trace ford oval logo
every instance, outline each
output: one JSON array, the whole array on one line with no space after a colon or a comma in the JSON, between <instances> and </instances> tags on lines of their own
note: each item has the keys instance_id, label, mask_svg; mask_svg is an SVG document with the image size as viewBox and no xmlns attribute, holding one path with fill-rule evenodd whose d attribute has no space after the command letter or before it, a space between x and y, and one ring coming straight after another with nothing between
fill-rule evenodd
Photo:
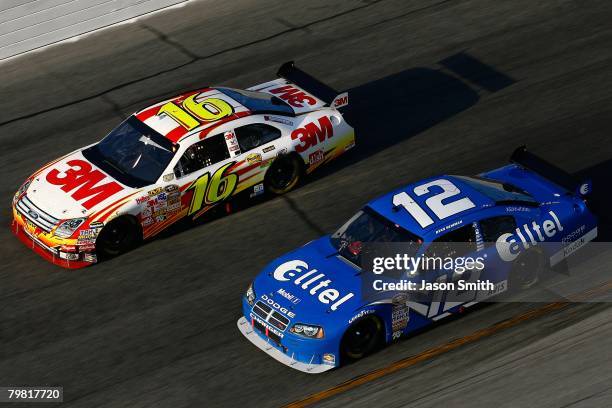
<instances>
[{"instance_id":1,"label":"ford oval logo","mask_svg":"<svg viewBox=\"0 0 612 408\"><path fill-rule=\"evenodd\" d=\"M30 218L37 219L39 217L38 213L34 212L36 211L31 210L27 213L32 217Z\"/></svg>"}]
</instances>

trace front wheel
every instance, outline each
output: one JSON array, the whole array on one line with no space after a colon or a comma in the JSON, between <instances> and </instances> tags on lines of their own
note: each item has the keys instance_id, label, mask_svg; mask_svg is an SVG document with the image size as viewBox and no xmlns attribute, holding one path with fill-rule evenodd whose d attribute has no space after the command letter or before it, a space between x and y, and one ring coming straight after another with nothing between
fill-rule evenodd
<instances>
[{"instance_id":1,"label":"front wheel","mask_svg":"<svg viewBox=\"0 0 612 408\"><path fill-rule=\"evenodd\" d=\"M96 251L99 256L103 258L109 258L117 256L134 248L139 242L141 238L140 230L136 221L131 217L122 216L116 219L107 224L102 230L98 236L96 242Z\"/></svg>"},{"instance_id":2,"label":"front wheel","mask_svg":"<svg viewBox=\"0 0 612 408\"><path fill-rule=\"evenodd\" d=\"M373 352L381 343L383 328L381 321L375 317L367 317L356 322L348 328L343 337L341 344L341 352L344 357L350 360L357 360Z\"/></svg>"},{"instance_id":3,"label":"front wheel","mask_svg":"<svg viewBox=\"0 0 612 408\"><path fill-rule=\"evenodd\" d=\"M303 173L303 166L300 162L301 159L296 155L292 154L276 158L266 173L265 182L265 187L267 191L277 195L285 194L294 188L301 180Z\"/></svg>"}]
</instances>

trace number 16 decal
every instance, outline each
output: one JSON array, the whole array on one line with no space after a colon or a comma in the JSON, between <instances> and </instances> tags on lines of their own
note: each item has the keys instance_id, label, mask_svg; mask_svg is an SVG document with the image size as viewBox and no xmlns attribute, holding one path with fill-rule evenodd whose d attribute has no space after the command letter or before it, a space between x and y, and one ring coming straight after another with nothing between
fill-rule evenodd
<instances>
[{"instance_id":1,"label":"number 16 decal","mask_svg":"<svg viewBox=\"0 0 612 408\"><path fill-rule=\"evenodd\" d=\"M456 214L475 207L475 205L469 198L465 197L459 199L445 204L441 201L460 194L460 190L451 182L445 179L438 179L420 186L415 187L413 191L416 196L422 196L429 193L431 187L438 187L442 189L442 192L430 197L425 201L425 205L433 212L438 219L442 220ZM424 228L434 223L434 221L420 205L406 192L402 192L393 196L393 205L397 207L401 206Z\"/></svg>"},{"instance_id":2,"label":"number 16 decal","mask_svg":"<svg viewBox=\"0 0 612 408\"><path fill-rule=\"evenodd\" d=\"M210 205L228 198L234 191L238 181L238 175L234 174L224 174L227 168L235 163L231 162L217 169L211 177L208 172L196 179L186 191L193 190L193 194L190 205L188 215L191 215L201 210L204 204Z\"/></svg>"}]
</instances>

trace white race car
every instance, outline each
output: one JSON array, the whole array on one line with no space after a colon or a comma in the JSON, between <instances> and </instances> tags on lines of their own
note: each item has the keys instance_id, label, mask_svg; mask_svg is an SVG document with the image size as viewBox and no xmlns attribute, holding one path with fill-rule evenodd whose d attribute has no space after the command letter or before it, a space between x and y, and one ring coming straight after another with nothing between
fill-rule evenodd
<instances>
[{"instance_id":1,"label":"white race car","mask_svg":"<svg viewBox=\"0 0 612 408\"><path fill-rule=\"evenodd\" d=\"M219 204L241 196L253 197L264 193L283 194L297 185L301 177L353 147L355 143L354 131L337 109L348 104L348 93L340 94L288 62L278 70L278 79L244 90L221 87L199 89L156 104L132 115L100 141L71 153L46 165L27 179L14 196L12 229L23 242L54 263L65 267L76 268L97 262L99 256L110 257L127 251L144 239L148 239L184 217L196 219Z\"/></svg>"}]
</instances>

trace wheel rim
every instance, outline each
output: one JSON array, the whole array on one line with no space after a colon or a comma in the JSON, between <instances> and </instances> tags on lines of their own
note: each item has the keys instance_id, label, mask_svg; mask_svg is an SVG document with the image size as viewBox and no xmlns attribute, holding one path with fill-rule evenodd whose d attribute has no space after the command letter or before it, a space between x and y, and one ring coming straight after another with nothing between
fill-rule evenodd
<instances>
[{"instance_id":1,"label":"wheel rim","mask_svg":"<svg viewBox=\"0 0 612 408\"><path fill-rule=\"evenodd\" d=\"M277 190L284 190L288 188L294 184L299 174L299 170L292 160L279 160L274 164L270 170L270 183L273 188Z\"/></svg>"},{"instance_id":2,"label":"wheel rim","mask_svg":"<svg viewBox=\"0 0 612 408\"><path fill-rule=\"evenodd\" d=\"M352 326L346 334L345 341L346 346L345 351L348 357L353 358L360 358L372 350L376 344L378 328L376 322L372 319L365 319Z\"/></svg>"},{"instance_id":3,"label":"wheel rim","mask_svg":"<svg viewBox=\"0 0 612 408\"><path fill-rule=\"evenodd\" d=\"M538 270L540 266L539 259L539 255L536 253L528 253L517 261L517 267L515 271L515 281L522 289L526 289L534 285L538 280L539 275Z\"/></svg>"},{"instance_id":4,"label":"wheel rim","mask_svg":"<svg viewBox=\"0 0 612 408\"><path fill-rule=\"evenodd\" d=\"M134 239L134 235L131 231L130 225L126 222L122 220L118 220L110 224L103 231L100 237L100 242L102 250L110 255L116 255L127 249L132 243Z\"/></svg>"}]
</instances>

